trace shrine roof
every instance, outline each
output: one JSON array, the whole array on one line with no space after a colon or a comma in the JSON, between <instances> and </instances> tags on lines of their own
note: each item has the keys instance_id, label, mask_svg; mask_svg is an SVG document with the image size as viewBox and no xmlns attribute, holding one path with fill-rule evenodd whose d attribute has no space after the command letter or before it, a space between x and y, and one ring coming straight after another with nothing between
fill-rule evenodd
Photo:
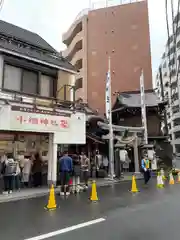
<instances>
[{"instance_id":1,"label":"shrine roof","mask_svg":"<svg viewBox=\"0 0 180 240\"><path fill-rule=\"evenodd\" d=\"M141 96L140 91L136 91L132 92L128 91L129 92L123 92L118 94L116 101L116 102L113 107L114 110L118 108L118 107L122 105L128 107L141 107ZM153 107L157 106L162 103L163 103L158 97L153 90L146 90L145 93L145 103L147 107Z\"/></svg>"}]
</instances>

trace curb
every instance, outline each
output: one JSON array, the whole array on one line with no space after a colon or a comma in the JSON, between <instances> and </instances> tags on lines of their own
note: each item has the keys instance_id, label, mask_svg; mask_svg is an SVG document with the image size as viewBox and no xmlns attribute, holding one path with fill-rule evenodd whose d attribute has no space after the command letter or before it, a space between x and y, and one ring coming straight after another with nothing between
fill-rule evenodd
<instances>
[{"instance_id":1,"label":"curb","mask_svg":"<svg viewBox=\"0 0 180 240\"><path fill-rule=\"evenodd\" d=\"M29 194L31 195L21 196L13 196L9 198L4 199L0 199L0 203L5 203L17 201L29 199L38 198L48 195L49 191L48 189L47 192L35 193ZM124 180L120 179L122 180L118 180L110 182L99 184L97 184L98 189L100 187L102 187L111 186L117 184L126 183L132 181L130 180ZM55 193L57 194L59 192L59 188L57 188L59 187L55 188ZM142 178L138 179L136 180L142 180Z\"/></svg>"}]
</instances>

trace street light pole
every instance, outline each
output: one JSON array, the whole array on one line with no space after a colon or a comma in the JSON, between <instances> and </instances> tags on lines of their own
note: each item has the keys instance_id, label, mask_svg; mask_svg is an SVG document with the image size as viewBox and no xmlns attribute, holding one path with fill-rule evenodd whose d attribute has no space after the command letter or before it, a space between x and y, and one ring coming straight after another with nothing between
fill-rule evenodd
<instances>
[{"instance_id":1,"label":"street light pole","mask_svg":"<svg viewBox=\"0 0 180 240\"><path fill-rule=\"evenodd\" d=\"M111 92L111 59L109 55L108 60L108 70L106 78L106 117L108 121L109 127L109 159L110 165L109 173L112 180L114 177L114 139L113 135L112 118L112 109Z\"/></svg>"}]
</instances>

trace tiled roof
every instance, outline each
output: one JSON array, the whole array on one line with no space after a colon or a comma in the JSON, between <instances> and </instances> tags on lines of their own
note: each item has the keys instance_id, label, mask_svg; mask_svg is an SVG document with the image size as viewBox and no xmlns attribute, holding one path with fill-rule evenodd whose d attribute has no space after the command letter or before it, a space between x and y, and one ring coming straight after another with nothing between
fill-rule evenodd
<instances>
[{"instance_id":1,"label":"tiled roof","mask_svg":"<svg viewBox=\"0 0 180 240\"><path fill-rule=\"evenodd\" d=\"M52 52L56 52L56 50L51 46L42 38L37 34L33 32L27 30L19 27L10 23L8 23L4 21L0 20L0 33L5 35L6 36L12 37L23 42L33 45L37 47L45 49Z\"/></svg>"},{"instance_id":2,"label":"tiled roof","mask_svg":"<svg viewBox=\"0 0 180 240\"><path fill-rule=\"evenodd\" d=\"M75 67L64 58L43 39L38 35L34 33L18 27L16 26L3 21L0 21L0 35L6 36L5 37L4 39L0 38L0 48L14 52L19 54L45 62L60 67L70 70L75 71ZM21 43L24 43L28 46L22 46ZM16 42L12 41L16 39ZM19 39L19 43L18 45L18 41ZM6 39L7 36L8 39Z\"/></svg>"},{"instance_id":3,"label":"tiled roof","mask_svg":"<svg viewBox=\"0 0 180 240\"><path fill-rule=\"evenodd\" d=\"M131 107L141 107L141 96L139 92L124 92L119 95L118 100L122 102L122 104ZM156 106L162 102L158 99L158 97L155 93L151 91L152 92L145 92L145 102L146 106Z\"/></svg>"}]
</instances>

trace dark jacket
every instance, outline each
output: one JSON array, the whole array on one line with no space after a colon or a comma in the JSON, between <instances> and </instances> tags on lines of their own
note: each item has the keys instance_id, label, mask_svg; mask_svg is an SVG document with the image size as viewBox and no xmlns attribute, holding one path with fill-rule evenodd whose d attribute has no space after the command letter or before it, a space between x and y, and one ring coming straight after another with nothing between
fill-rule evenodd
<instances>
[{"instance_id":1,"label":"dark jacket","mask_svg":"<svg viewBox=\"0 0 180 240\"><path fill-rule=\"evenodd\" d=\"M78 156L76 154L73 158L73 175L76 177L80 176L81 172L81 162Z\"/></svg>"},{"instance_id":2,"label":"dark jacket","mask_svg":"<svg viewBox=\"0 0 180 240\"><path fill-rule=\"evenodd\" d=\"M73 162L71 157L67 156L64 156L60 158L59 161L59 172L72 172L73 170Z\"/></svg>"},{"instance_id":3,"label":"dark jacket","mask_svg":"<svg viewBox=\"0 0 180 240\"><path fill-rule=\"evenodd\" d=\"M42 160L41 159L37 159L35 160L34 160L32 168L32 172L35 173L41 173L42 171Z\"/></svg>"}]
</instances>

